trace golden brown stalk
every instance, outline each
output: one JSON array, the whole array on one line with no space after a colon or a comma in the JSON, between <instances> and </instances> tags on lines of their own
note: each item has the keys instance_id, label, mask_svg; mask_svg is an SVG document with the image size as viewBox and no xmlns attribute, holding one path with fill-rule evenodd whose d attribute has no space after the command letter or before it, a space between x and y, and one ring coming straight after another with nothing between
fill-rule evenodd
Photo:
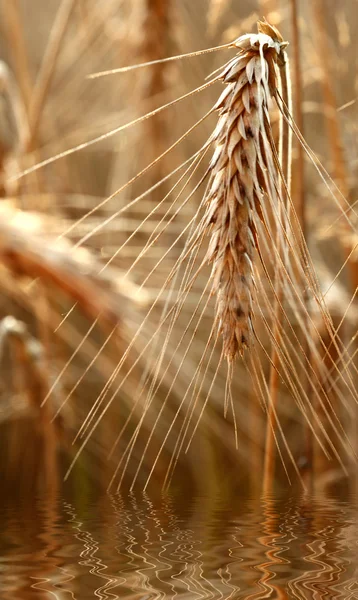
<instances>
[{"instance_id":1,"label":"golden brown stalk","mask_svg":"<svg viewBox=\"0 0 358 600\"><path fill-rule=\"evenodd\" d=\"M342 140L340 127L337 110L337 104L334 91L331 55L328 38L324 4L321 0L318 0L312 5L315 22L315 31L317 36L318 46L318 55L320 60L322 73L321 81L325 107L325 114L327 121L327 130L332 156L335 179L344 196L348 193L347 173L342 144Z\"/></svg>"},{"instance_id":2,"label":"golden brown stalk","mask_svg":"<svg viewBox=\"0 0 358 600\"><path fill-rule=\"evenodd\" d=\"M347 159L350 155L349 151L345 156L344 141L336 97L335 86L336 79L333 66L336 57L330 46L328 32L327 12L325 4L320 0L316 0L312 5L318 49L318 56L321 69L321 82L324 107L325 125L333 171L333 176L340 192L338 199L341 205L342 215L347 209L346 201L353 202L349 179L349 172ZM341 243L343 247L344 265L347 271L352 297L352 303L357 304L358 272L358 263L356 249L356 237L352 233L348 221L342 220L342 226L343 234ZM337 359L335 349L329 341L327 347L327 356L333 364ZM313 456L315 467L319 470L321 457L318 452ZM340 325L342 337L345 343L348 341L347 330ZM351 418L345 422L345 429L349 430ZM357 415L355 403L353 410ZM354 460L354 473L356 470L356 465Z\"/></svg>"},{"instance_id":3,"label":"golden brown stalk","mask_svg":"<svg viewBox=\"0 0 358 600\"><path fill-rule=\"evenodd\" d=\"M19 474L20 464L14 469L15 464L24 459L24 454L27 450L24 439L20 416L26 416L34 425L32 432L32 444L38 444L41 449L42 460L38 464L36 471L36 478L42 476L50 490L57 486L57 450L61 433L57 423L52 421L53 414L59 401L59 397L55 395L55 406L51 403L41 408L41 404L48 390L49 382L46 371L44 356L44 350L39 342L30 335L24 323L9 316L0 321L0 365L4 368L4 363L8 367L4 372L11 374L9 384L3 398L3 404L8 405L2 413L2 418L7 411L9 423L13 421L8 442L8 463L10 480L14 478L14 471Z\"/></svg>"},{"instance_id":4,"label":"golden brown stalk","mask_svg":"<svg viewBox=\"0 0 358 600\"><path fill-rule=\"evenodd\" d=\"M141 53L144 59L149 62L163 58L168 55L168 44L169 14L170 2L167 0L145 0L143 8L144 19L142 27L143 37L142 49ZM147 97L152 97L162 92L165 86L165 63L159 63L149 67L149 77L147 81L146 92Z\"/></svg>"},{"instance_id":5,"label":"golden brown stalk","mask_svg":"<svg viewBox=\"0 0 358 600\"><path fill-rule=\"evenodd\" d=\"M23 9L19 0L15 0L9 3L4 0L1 6L2 12L2 18L0 22L3 26L3 34L11 51L11 68L14 74L16 85L19 90L20 101L24 108L24 112L28 121L33 85L29 59L29 54L26 41L26 36L24 35L25 27L23 16ZM27 187L36 193L40 190L40 177L37 175L27 181ZM21 135L24 136L28 133L21 131ZM35 161L38 159L33 157Z\"/></svg>"},{"instance_id":6,"label":"golden brown stalk","mask_svg":"<svg viewBox=\"0 0 358 600\"><path fill-rule=\"evenodd\" d=\"M304 137L303 100L303 88L302 67L298 4L297 0L291 0L291 17L293 65L294 107L293 115L298 128ZM303 236L307 241L308 228L305 189L305 159L303 146L296 139L296 147L295 176L293 184L293 197L296 210ZM311 429L304 422L305 442L304 456L302 456L303 470L308 468L306 478L309 489L312 491L313 479L313 446L314 442ZM310 349L306 339L303 342L307 364L311 363ZM304 297L308 316L310 310L308 294L305 290ZM315 398L312 398L313 410L316 410L315 404L317 404ZM306 374L303 368L301 377L305 378ZM307 319L307 330L309 327L309 320Z\"/></svg>"},{"instance_id":7,"label":"golden brown stalk","mask_svg":"<svg viewBox=\"0 0 358 600\"><path fill-rule=\"evenodd\" d=\"M22 101L18 87L12 73L5 62L0 61L0 195L5 195L14 192L7 180L6 173L8 169L10 157L14 157L17 151L23 146L25 137L28 131L28 125L25 108Z\"/></svg>"},{"instance_id":8,"label":"golden brown stalk","mask_svg":"<svg viewBox=\"0 0 358 600\"><path fill-rule=\"evenodd\" d=\"M303 111L302 107L303 101L303 88L300 43L299 18L297 0L291 0L291 13L293 48L292 52L294 57L293 68L294 102L294 117L298 128L304 136L303 123ZM304 149L298 141L296 142L297 156L295 168L295 179L294 183L296 212L299 218L300 224L304 237L306 237L307 220L306 215L304 181Z\"/></svg>"},{"instance_id":9,"label":"golden brown stalk","mask_svg":"<svg viewBox=\"0 0 358 600\"><path fill-rule=\"evenodd\" d=\"M170 26L170 0L144 0L143 6L140 49L139 53L141 62L149 62L159 60L168 56L169 52ZM143 124L146 141L146 154L144 159L145 163L153 160L165 150L168 137L167 120L163 114L159 114ZM168 70L168 64L164 62L155 64L149 67L146 73L142 74L141 89L138 96L151 107L154 99L159 98L166 90L166 77ZM165 164L160 163L152 175L152 182L162 178L166 171ZM153 198L157 198L157 194L153 194Z\"/></svg>"},{"instance_id":10,"label":"golden brown stalk","mask_svg":"<svg viewBox=\"0 0 358 600\"><path fill-rule=\"evenodd\" d=\"M5 63L1 61L0 64L0 196L5 195L5 184L4 177L5 165L7 157L14 148L17 141L17 131L13 108L8 92L9 76L8 70Z\"/></svg>"},{"instance_id":11,"label":"golden brown stalk","mask_svg":"<svg viewBox=\"0 0 358 600\"><path fill-rule=\"evenodd\" d=\"M32 94L29 110L29 126L30 130L27 142L27 149L32 151L35 142L41 117L56 69L57 62L68 26L75 2L74 0L62 0L54 22L46 49Z\"/></svg>"},{"instance_id":12,"label":"golden brown stalk","mask_svg":"<svg viewBox=\"0 0 358 600\"><path fill-rule=\"evenodd\" d=\"M239 49L237 56L227 64L222 74L226 88L215 107L220 113L220 118L212 139L216 148L210 165L211 173L206 199L205 229L211 237L206 259L212 264L213 293L217 296L216 317L223 339L223 353L230 363L253 342L253 293L254 287L252 265L257 244L256 221L262 215L261 204L265 195L276 196L278 188L278 174L268 153L267 133L270 129L268 107L271 96L275 95L277 86L276 64L282 60L282 54L286 44L276 29L265 23L259 23L259 33L255 35L245 35L237 39L233 45Z\"/></svg>"},{"instance_id":13,"label":"golden brown stalk","mask_svg":"<svg viewBox=\"0 0 358 600\"><path fill-rule=\"evenodd\" d=\"M5 0L1 3L2 14L3 34L11 50L13 70L20 89L23 101L27 112L29 108L31 94L32 84L29 65L28 52L26 47L23 22L19 0L14 0L10 3Z\"/></svg>"},{"instance_id":14,"label":"golden brown stalk","mask_svg":"<svg viewBox=\"0 0 358 600\"><path fill-rule=\"evenodd\" d=\"M208 9L207 19L208 27L209 34L212 36L216 34L218 30L220 22L220 19L224 13L228 6L230 0L211 0Z\"/></svg>"},{"instance_id":15,"label":"golden brown stalk","mask_svg":"<svg viewBox=\"0 0 358 600\"><path fill-rule=\"evenodd\" d=\"M341 201L343 197L348 199L349 193L349 189L347 167L343 147L343 143L333 83L334 79L332 72L332 64L328 38L325 14L325 7L322 0L316 0L312 5L316 26L315 30L317 35L318 45L318 53L321 65L322 75L321 82L325 108L326 125L334 171L334 178L343 196L340 196ZM355 257L350 255L351 248L344 246L344 253L347 261L351 282L351 291L354 292L358 285L358 265ZM346 210L346 206L342 200L342 211ZM350 239L350 231L347 238Z\"/></svg>"},{"instance_id":16,"label":"golden brown stalk","mask_svg":"<svg viewBox=\"0 0 358 600\"><path fill-rule=\"evenodd\" d=\"M275 262L275 299L273 309L272 325L273 333L273 342L271 352L271 360L269 390L269 400L267 410L267 422L263 488L264 494L271 493L274 481L275 459L275 446L278 428L277 415L278 398L280 385L279 371L280 361L279 349L280 341L280 330L282 326L283 316L281 310L281 306L284 299L283 285L280 267L280 260L285 261L285 240L282 245L282 237L281 226L278 222L276 234L276 245L278 252ZM291 157L292 135L288 124L281 116L280 149L280 158L284 180L280 182L282 196L285 200L285 211L281 202L278 206L279 221L283 222L286 235L287 235L287 220L289 213L289 202L285 188L290 192L291 176ZM291 111L291 97L289 71L286 56L282 56L281 91L284 102Z\"/></svg>"},{"instance_id":17,"label":"golden brown stalk","mask_svg":"<svg viewBox=\"0 0 358 600\"><path fill-rule=\"evenodd\" d=\"M9 316L3 319L0 323L0 363L2 358L2 354L6 354L4 347L6 341L13 351L13 359L21 371L21 377L15 378L15 383L18 387L15 391L19 393L24 392L27 397L29 405L33 408L40 409L41 403L47 392L48 386L48 382L44 365L44 352L40 343L30 335L25 324L17 320Z\"/></svg>"}]
</instances>

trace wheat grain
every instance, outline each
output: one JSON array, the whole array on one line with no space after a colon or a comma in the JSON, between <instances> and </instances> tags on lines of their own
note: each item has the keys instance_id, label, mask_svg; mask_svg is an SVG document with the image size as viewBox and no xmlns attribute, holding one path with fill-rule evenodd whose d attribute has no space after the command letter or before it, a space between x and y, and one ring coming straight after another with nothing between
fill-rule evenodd
<instances>
[{"instance_id":1,"label":"wheat grain","mask_svg":"<svg viewBox=\"0 0 358 600\"><path fill-rule=\"evenodd\" d=\"M281 60L286 45L278 32L265 23L260 23L258 35L245 35L237 39L234 44L239 50L237 56L227 64L221 76L226 87L215 108L220 112L219 122L213 136L215 149L212 161L209 187L206 199L205 233L211 237L206 259L212 264L213 293L217 295L216 316L223 339L223 350L227 360L232 361L247 348L251 346L253 338L253 280L252 265L257 234L255 223L262 213L261 204L264 200L264 194L272 194L278 186L278 175L272 167L272 162L263 149L267 131L270 127L268 108L271 95L275 95L277 86L276 63ZM269 174L270 180L268 184L264 171Z\"/></svg>"}]
</instances>

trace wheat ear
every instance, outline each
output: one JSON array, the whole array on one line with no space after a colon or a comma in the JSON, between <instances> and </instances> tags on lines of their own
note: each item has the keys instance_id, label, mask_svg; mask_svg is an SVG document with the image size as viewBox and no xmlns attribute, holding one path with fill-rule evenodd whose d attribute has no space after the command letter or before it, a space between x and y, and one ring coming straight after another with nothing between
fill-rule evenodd
<instances>
[{"instance_id":1,"label":"wheat ear","mask_svg":"<svg viewBox=\"0 0 358 600\"><path fill-rule=\"evenodd\" d=\"M245 35L237 39L233 45L239 49L237 56L226 65L221 77L226 87L215 107L219 112L219 121L213 135L215 150L210 166L211 172L206 200L205 231L211 238L206 258L212 265L213 292L216 296L216 317L223 340L223 353L230 363L253 343L253 293L254 283L252 266L257 239L255 220L262 215L261 204L266 193L271 197L278 192L278 175L272 158L267 155L270 124L268 108L271 96L275 95L277 87L276 64L281 61L286 44L276 29L266 23L259 22L259 34Z\"/></svg>"},{"instance_id":2,"label":"wheat ear","mask_svg":"<svg viewBox=\"0 0 358 600\"><path fill-rule=\"evenodd\" d=\"M118 296L125 303L146 303L146 295L144 291L139 292L138 286L124 278L116 269L102 273L102 265L88 249L73 247L67 239L60 240L48 233L55 227L52 221L36 213L25 212L14 208L13 204L4 200L0 206L0 265L4 265L15 277L26 277L32 279L40 277L45 284L54 285L76 301L87 316L95 319L100 315L103 322L112 326L118 324L121 320L123 306L118 307Z\"/></svg>"}]
</instances>

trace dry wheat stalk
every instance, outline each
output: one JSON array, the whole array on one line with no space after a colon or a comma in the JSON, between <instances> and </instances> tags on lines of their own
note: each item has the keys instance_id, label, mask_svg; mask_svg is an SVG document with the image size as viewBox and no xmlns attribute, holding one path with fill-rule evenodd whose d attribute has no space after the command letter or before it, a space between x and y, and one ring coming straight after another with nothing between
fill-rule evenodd
<instances>
[{"instance_id":1,"label":"dry wheat stalk","mask_svg":"<svg viewBox=\"0 0 358 600\"><path fill-rule=\"evenodd\" d=\"M267 154L266 140L270 126L268 108L270 97L276 95L277 83L276 63L284 63L284 49L286 45L278 31L266 23L260 22L258 35L243 35L233 43L239 50L236 57L227 64L222 74L222 80L227 85L215 108L219 110L219 121L213 136L215 151L210 165L211 173L206 200L205 231L211 238L207 254L208 261L212 263L213 293L217 295L216 316L223 339L223 350L226 358L231 362L252 343L253 333L252 319L253 305L253 282L252 264L257 235L255 220L262 215L261 203L265 201L265 194L272 196L278 189L278 174Z\"/></svg>"},{"instance_id":2,"label":"dry wheat stalk","mask_svg":"<svg viewBox=\"0 0 358 600\"><path fill-rule=\"evenodd\" d=\"M141 62L155 62L138 79L137 106L146 103L148 107L154 107L159 97L165 98L165 90L167 86L167 80L168 64L159 61L168 55L170 45L171 25L171 4L169 0L144 0L140 10L140 17L142 22L138 24L138 31L139 37L137 50ZM166 149L168 136L167 120L163 114L159 114L144 122L142 130L137 132L137 145L144 134L146 143L142 153L143 157L143 165L153 161ZM166 175L165 161L161 161L153 171L148 181L153 184ZM158 196L154 192L151 196L154 203Z\"/></svg>"},{"instance_id":3,"label":"dry wheat stalk","mask_svg":"<svg viewBox=\"0 0 358 600\"><path fill-rule=\"evenodd\" d=\"M225 13L227 9L229 4L229 0L211 0L208 8L207 17L208 29L211 36L213 36L217 31L220 24L220 20Z\"/></svg>"},{"instance_id":4,"label":"dry wheat stalk","mask_svg":"<svg viewBox=\"0 0 358 600\"><path fill-rule=\"evenodd\" d=\"M6 62L0 61L0 196L16 192L16 186L12 185L6 180L9 173L14 167L18 168L17 164L16 153L23 147L25 138L28 133L28 125L26 111L22 101L16 81Z\"/></svg>"}]
</instances>

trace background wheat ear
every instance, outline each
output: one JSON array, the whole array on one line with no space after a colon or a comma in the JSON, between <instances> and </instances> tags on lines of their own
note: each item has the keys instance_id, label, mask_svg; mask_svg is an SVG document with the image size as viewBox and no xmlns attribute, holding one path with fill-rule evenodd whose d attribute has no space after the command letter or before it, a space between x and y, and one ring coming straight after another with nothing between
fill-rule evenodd
<instances>
[{"instance_id":1,"label":"background wheat ear","mask_svg":"<svg viewBox=\"0 0 358 600\"><path fill-rule=\"evenodd\" d=\"M57 286L81 306L85 314L94 319L100 318L109 325L118 325L121 320L118 304L118 294L123 293L123 301L146 302L145 291L139 292L138 287L128 279L124 284L118 271L104 272L101 265L89 250L75 247L65 239L60 240L50 231L56 229L55 223L41 215L17 210L11 202L3 201L0 207L0 262L16 277L41 278L44 284L51 284Z\"/></svg>"}]
</instances>

